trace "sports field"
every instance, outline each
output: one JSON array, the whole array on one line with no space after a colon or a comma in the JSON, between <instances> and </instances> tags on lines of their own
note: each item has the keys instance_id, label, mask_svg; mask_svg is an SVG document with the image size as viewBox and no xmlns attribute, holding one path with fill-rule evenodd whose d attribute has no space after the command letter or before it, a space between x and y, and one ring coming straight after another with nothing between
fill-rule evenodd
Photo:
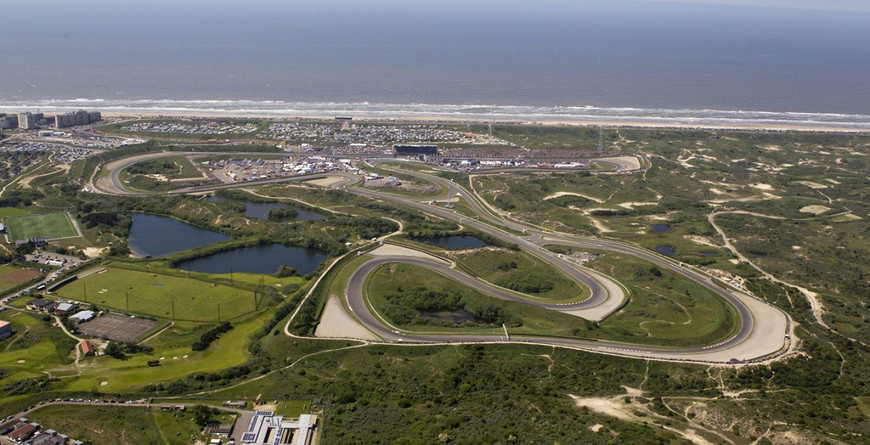
<instances>
[{"instance_id":1,"label":"sports field","mask_svg":"<svg viewBox=\"0 0 870 445\"><path fill-rule=\"evenodd\" d=\"M16 240L22 240L42 237L49 239L80 236L80 234L66 213L56 213L52 214L39 214L24 216L9 217L5 218L5 223L11 239Z\"/></svg>"},{"instance_id":2,"label":"sports field","mask_svg":"<svg viewBox=\"0 0 870 445\"><path fill-rule=\"evenodd\" d=\"M92 274L66 285L57 291L60 296L133 313L169 319L184 320L213 323L230 319L251 312L255 309L252 291L247 291L229 286L205 282L194 279L109 267L105 271Z\"/></svg>"},{"instance_id":3,"label":"sports field","mask_svg":"<svg viewBox=\"0 0 870 445\"><path fill-rule=\"evenodd\" d=\"M38 271L9 266L0 266L0 291L2 291L27 282L42 274Z\"/></svg>"}]
</instances>

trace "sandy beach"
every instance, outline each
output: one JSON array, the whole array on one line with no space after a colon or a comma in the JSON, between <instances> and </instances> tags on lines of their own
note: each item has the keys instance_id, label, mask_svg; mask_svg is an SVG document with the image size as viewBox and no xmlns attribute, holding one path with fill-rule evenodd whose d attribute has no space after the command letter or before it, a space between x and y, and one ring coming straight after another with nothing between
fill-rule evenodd
<instances>
[{"instance_id":1,"label":"sandy beach","mask_svg":"<svg viewBox=\"0 0 870 445\"><path fill-rule=\"evenodd\" d=\"M474 118L408 114L376 115L349 112L341 115L351 117L356 121L369 122L381 122L408 123L413 122L436 123L496 123L550 126L586 126L614 128L665 129L698 130L720 130L780 132L866 133L870 133L870 122L865 125L847 126L796 124L785 123L779 124L745 122L726 125L722 124L698 122L690 124L659 119L654 122L635 119L606 118L591 120L568 120L564 119L542 120L530 120L519 117L498 116ZM261 119L284 120L297 118L315 120L333 120L335 115L270 113L259 111L250 113L230 111L218 113L204 110L200 112L195 110L150 112L139 111L135 112L126 112L104 111L97 109L102 112L103 118L120 119L190 118L239 119Z\"/></svg>"}]
</instances>

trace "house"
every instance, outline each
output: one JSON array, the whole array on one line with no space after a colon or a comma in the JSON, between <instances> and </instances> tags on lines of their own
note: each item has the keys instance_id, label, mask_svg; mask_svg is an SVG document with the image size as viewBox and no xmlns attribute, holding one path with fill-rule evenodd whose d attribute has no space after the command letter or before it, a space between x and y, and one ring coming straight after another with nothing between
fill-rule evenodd
<instances>
[{"instance_id":1,"label":"house","mask_svg":"<svg viewBox=\"0 0 870 445\"><path fill-rule=\"evenodd\" d=\"M63 302L58 304L57 305L54 310L55 312L62 313L66 313L74 311L78 309L78 305L74 303Z\"/></svg>"},{"instance_id":2,"label":"house","mask_svg":"<svg viewBox=\"0 0 870 445\"><path fill-rule=\"evenodd\" d=\"M26 306L29 310L41 312L46 313L53 312L55 305L55 301L39 298L29 301Z\"/></svg>"},{"instance_id":3,"label":"house","mask_svg":"<svg viewBox=\"0 0 870 445\"><path fill-rule=\"evenodd\" d=\"M10 322L6 321L0 320L0 340L4 339L12 335L12 327Z\"/></svg>"},{"instance_id":4,"label":"house","mask_svg":"<svg viewBox=\"0 0 870 445\"><path fill-rule=\"evenodd\" d=\"M26 445L62 445L66 444L68 438L62 435L58 435L55 430L46 430L29 440L23 443Z\"/></svg>"},{"instance_id":5,"label":"house","mask_svg":"<svg viewBox=\"0 0 870 445\"><path fill-rule=\"evenodd\" d=\"M69 317L69 319L80 324L91 320L95 317L95 313L89 310L85 310L77 313Z\"/></svg>"},{"instance_id":6,"label":"house","mask_svg":"<svg viewBox=\"0 0 870 445\"><path fill-rule=\"evenodd\" d=\"M93 356L95 355L95 351L92 345L89 341L83 339L80 343L81 348L83 356Z\"/></svg>"},{"instance_id":7,"label":"house","mask_svg":"<svg viewBox=\"0 0 870 445\"><path fill-rule=\"evenodd\" d=\"M38 426L32 423L27 423L29 424L24 424L18 427L8 434L7 437L12 440L19 443L24 441L28 439L36 433Z\"/></svg>"}]
</instances>

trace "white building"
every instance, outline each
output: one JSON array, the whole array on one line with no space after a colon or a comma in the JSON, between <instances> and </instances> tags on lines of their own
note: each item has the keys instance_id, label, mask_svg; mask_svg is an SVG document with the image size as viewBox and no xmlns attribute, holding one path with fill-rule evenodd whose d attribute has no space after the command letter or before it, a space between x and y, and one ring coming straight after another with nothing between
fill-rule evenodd
<instances>
[{"instance_id":1,"label":"white building","mask_svg":"<svg viewBox=\"0 0 870 445\"><path fill-rule=\"evenodd\" d=\"M256 411L249 425L248 430L242 434L242 444L247 445L308 445L312 442L317 422L317 416L308 414L299 416L299 420L284 420L283 416L277 416L271 411Z\"/></svg>"}]
</instances>

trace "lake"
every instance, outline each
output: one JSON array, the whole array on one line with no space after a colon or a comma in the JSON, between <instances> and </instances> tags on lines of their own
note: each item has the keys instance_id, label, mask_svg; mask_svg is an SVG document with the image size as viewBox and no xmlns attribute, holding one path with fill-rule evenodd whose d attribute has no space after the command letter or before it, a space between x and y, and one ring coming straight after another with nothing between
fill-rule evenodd
<instances>
[{"instance_id":1,"label":"lake","mask_svg":"<svg viewBox=\"0 0 870 445\"><path fill-rule=\"evenodd\" d=\"M653 224L649 227L651 228L650 233L661 233L670 232L672 228L668 225L660 224Z\"/></svg>"},{"instance_id":2,"label":"lake","mask_svg":"<svg viewBox=\"0 0 870 445\"><path fill-rule=\"evenodd\" d=\"M302 275L312 272L327 258L328 254L319 250L285 246L280 244L273 244L262 246L244 247L222 252L180 263L176 268L201 272L219 274L234 272L243 273L274 274L282 264L295 268Z\"/></svg>"},{"instance_id":3,"label":"lake","mask_svg":"<svg viewBox=\"0 0 870 445\"><path fill-rule=\"evenodd\" d=\"M219 233L204 229L185 223L173 218L139 213L132 213L133 222L129 234L128 244L135 254L142 256L150 256L157 257L192 249L231 239L230 237Z\"/></svg>"},{"instance_id":4,"label":"lake","mask_svg":"<svg viewBox=\"0 0 870 445\"><path fill-rule=\"evenodd\" d=\"M466 235L451 235L429 238L423 238L419 237L411 239L414 240L412 241L425 243L452 250L455 249L469 249L482 247L486 245L486 242L474 236Z\"/></svg>"},{"instance_id":5,"label":"lake","mask_svg":"<svg viewBox=\"0 0 870 445\"><path fill-rule=\"evenodd\" d=\"M656 251L664 255L671 256L675 254L676 250L674 246L668 245L660 245L655 248Z\"/></svg>"}]
</instances>

